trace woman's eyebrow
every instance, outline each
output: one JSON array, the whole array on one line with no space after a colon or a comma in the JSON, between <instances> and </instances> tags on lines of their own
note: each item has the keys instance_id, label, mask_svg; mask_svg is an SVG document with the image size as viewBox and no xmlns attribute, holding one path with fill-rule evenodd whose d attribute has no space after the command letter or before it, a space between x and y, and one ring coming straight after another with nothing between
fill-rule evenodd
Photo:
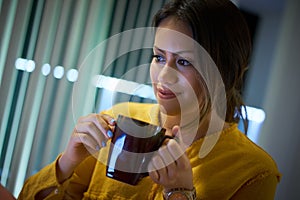
<instances>
[{"instance_id":1,"label":"woman's eyebrow","mask_svg":"<svg viewBox=\"0 0 300 200\"><path fill-rule=\"evenodd\" d=\"M165 53L165 51L161 49L156 46L154 46L153 49L158 51L162 51L161 52Z\"/></svg>"},{"instance_id":2,"label":"woman's eyebrow","mask_svg":"<svg viewBox=\"0 0 300 200\"><path fill-rule=\"evenodd\" d=\"M154 46L154 49L158 51L160 51L164 53L166 52L170 52L170 53L178 55L186 53L194 53L194 51L192 50L182 50L173 52L167 51L157 47L158 46Z\"/></svg>"}]
</instances>

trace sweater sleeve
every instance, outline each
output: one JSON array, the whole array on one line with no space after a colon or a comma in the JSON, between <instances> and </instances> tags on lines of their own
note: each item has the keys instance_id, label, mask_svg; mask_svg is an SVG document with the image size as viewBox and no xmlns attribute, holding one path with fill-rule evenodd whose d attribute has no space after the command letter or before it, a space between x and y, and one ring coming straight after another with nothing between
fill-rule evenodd
<instances>
[{"instance_id":1,"label":"sweater sleeve","mask_svg":"<svg viewBox=\"0 0 300 200\"><path fill-rule=\"evenodd\" d=\"M89 157L80 164L75 170L71 177L61 184L57 182L56 173L56 164L60 156L56 160L47 166L31 177L26 181L18 198L20 200L43 199L47 200L68 199L81 199L84 193L87 189L89 185L90 181L94 168L96 160L93 156Z\"/></svg>"},{"instance_id":2,"label":"sweater sleeve","mask_svg":"<svg viewBox=\"0 0 300 200\"><path fill-rule=\"evenodd\" d=\"M56 199L61 199L63 198L65 189L68 185L70 180L66 180L65 182L61 184L57 181L56 176L56 164L58 160L61 155L59 155L55 161L45 167L37 173L27 179L18 197L18 200L26 200L43 199L47 200Z\"/></svg>"},{"instance_id":3,"label":"sweater sleeve","mask_svg":"<svg viewBox=\"0 0 300 200\"><path fill-rule=\"evenodd\" d=\"M262 176L257 178L249 183L242 186L234 195L231 199L234 200L245 200L249 199L254 200L273 200L278 182L279 177L274 175L269 175L267 176Z\"/></svg>"}]
</instances>

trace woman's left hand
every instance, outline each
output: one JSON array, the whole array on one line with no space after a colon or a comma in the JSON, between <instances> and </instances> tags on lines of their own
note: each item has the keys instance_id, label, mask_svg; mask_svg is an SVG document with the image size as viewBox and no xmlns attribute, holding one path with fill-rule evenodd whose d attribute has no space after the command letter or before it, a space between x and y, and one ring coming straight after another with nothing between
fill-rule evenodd
<instances>
[{"instance_id":1,"label":"woman's left hand","mask_svg":"<svg viewBox=\"0 0 300 200\"><path fill-rule=\"evenodd\" d=\"M149 164L149 174L152 180L158 184L162 185L166 191L167 191L173 188L185 188L191 190L193 189L193 177L192 168L189 160L187 156L184 151L184 144L183 144L178 126L174 126L172 129L172 134L175 138L168 141L166 145L164 145L159 149L157 153L152 159Z\"/></svg>"}]
</instances>

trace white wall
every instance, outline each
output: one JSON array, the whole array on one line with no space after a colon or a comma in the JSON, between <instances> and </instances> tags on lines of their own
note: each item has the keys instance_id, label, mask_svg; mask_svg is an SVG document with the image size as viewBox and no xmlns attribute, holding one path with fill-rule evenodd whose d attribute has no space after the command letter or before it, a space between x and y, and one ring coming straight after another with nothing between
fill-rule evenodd
<instances>
[{"instance_id":1,"label":"white wall","mask_svg":"<svg viewBox=\"0 0 300 200\"><path fill-rule=\"evenodd\" d=\"M289 0L286 7L283 18L282 25L280 29L278 44L276 50L269 81L266 90L266 95L263 103L267 116L259 142L274 158L277 162L279 168L283 175L282 180L278 188L276 199L300 199L300 162L299 158L300 146L299 114L300 108L300 96L299 92L300 80L300 25L299 21L300 17L300 1L296 0Z\"/></svg>"},{"instance_id":2,"label":"white wall","mask_svg":"<svg viewBox=\"0 0 300 200\"><path fill-rule=\"evenodd\" d=\"M252 68L250 72L246 90L246 103L261 107L266 111L266 119L262 128L258 142L266 151L270 153L277 163L280 171L283 175L282 179L278 186L277 194L275 199L300 199L300 163L299 159L300 145L300 131L298 127L299 122L300 104L300 96L299 92L300 82L300 21L300 1L296 0L287 0L282 15L274 13L262 13L260 27L256 41L255 51L252 64Z\"/></svg>"},{"instance_id":3,"label":"white wall","mask_svg":"<svg viewBox=\"0 0 300 200\"><path fill-rule=\"evenodd\" d=\"M267 88L266 89L266 84L270 78L270 73L272 70L272 62L277 44L278 34L280 30L282 14L280 10L275 12L265 12L259 13L259 18L260 18L254 40L253 49L252 59L249 68L247 76L247 82L245 90L245 100L247 105L249 105L262 108L263 102Z\"/></svg>"}]
</instances>

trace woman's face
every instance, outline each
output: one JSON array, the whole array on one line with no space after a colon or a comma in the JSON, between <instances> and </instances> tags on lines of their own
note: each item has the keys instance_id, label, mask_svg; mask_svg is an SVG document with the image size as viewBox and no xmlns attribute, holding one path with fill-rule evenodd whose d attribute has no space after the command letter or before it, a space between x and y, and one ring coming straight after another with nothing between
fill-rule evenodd
<instances>
[{"instance_id":1,"label":"woman's face","mask_svg":"<svg viewBox=\"0 0 300 200\"><path fill-rule=\"evenodd\" d=\"M151 65L150 73L155 95L159 104L161 105L161 110L169 115L185 114L182 112L192 112L196 106L202 105L205 92L201 83L201 77L196 69L194 65L195 48L195 44L193 40L191 40L192 36L192 32L189 26L183 22L179 21L172 17L168 17L161 22L156 32L153 50L153 58Z\"/></svg>"}]
</instances>

